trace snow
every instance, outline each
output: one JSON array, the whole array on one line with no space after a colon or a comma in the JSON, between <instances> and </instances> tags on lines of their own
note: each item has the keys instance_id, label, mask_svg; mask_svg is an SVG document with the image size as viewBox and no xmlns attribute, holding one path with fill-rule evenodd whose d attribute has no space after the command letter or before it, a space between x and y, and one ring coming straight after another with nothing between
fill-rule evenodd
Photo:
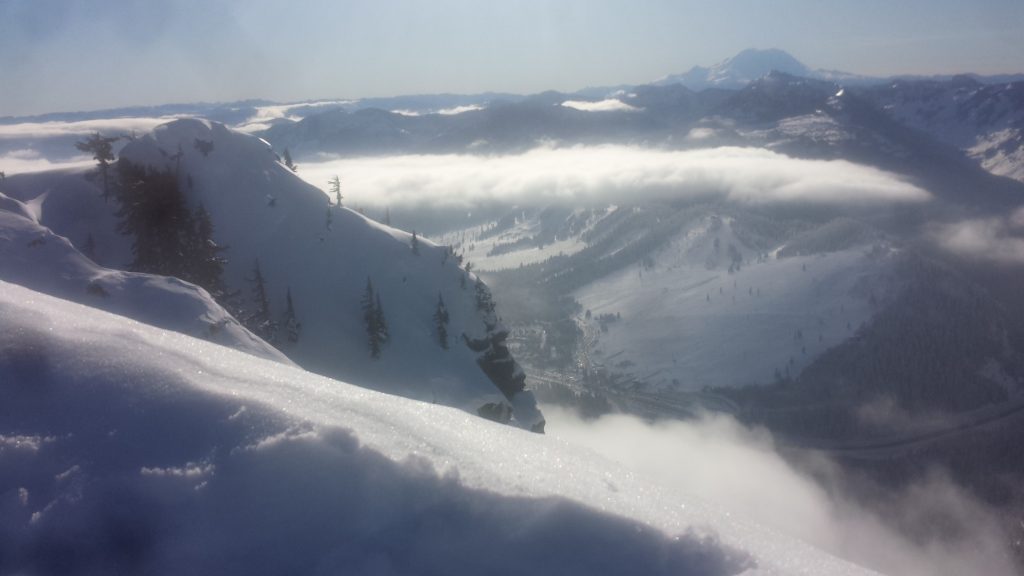
<instances>
[{"instance_id":1,"label":"snow","mask_svg":"<svg viewBox=\"0 0 1024 576\"><path fill-rule=\"evenodd\" d=\"M55 298L0 281L0 573L121 573L320 574L462 573L797 574L866 574L862 569L661 484L567 442L497 425L456 410L371 391Z\"/></svg>"},{"instance_id":2,"label":"snow","mask_svg":"<svg viewBox=\"0 0 1024 576\"><path fill-rule=\"evenodd\" d=\"M545 261L553 256L575 254L587 246L577 235L569 236L538 245L533 239L544 230L542 224L536 218L527 217L524 212L523 217L507 230L495 236L482 240L471 232L470 239L461 248L465 259L473 264L474 268L481 271L495 271L515 268L524 265ZM511 244L523 241L524 247L502 253L500 246L504 244ZM456 243L461 233L457 232L440 236L440 241Z\"/></svg>"},{"instance_id":3,"label":"snow","mask_svg":"<svg viewBox=\"0 0 1024 576\"><path fill-rule=\"evenodd\" d=\"M1024 144L1024 134L1021 130L1008 128L977 136L974 144L965 150L969 156L979 162L983 168L993 174L1012 178L1024 182Z\"/></svg>"},{"instance_id":4,"label":"snow","mask_svg":"<svg viewBox=\"0 0 1024 576\"><path fill-rule=\"evenodd\" d=\"M203 289L175 278L118 271L100 267L78 251L66 238L57 235L35 221L40 207L30 207L0 193L0 278L52 295L79 302L138 320L145 323L206 339L258 356L290 364L284 355L246 330Z\"/></svg>"},{"instance_id":5,"label":"snow","mask_svg":"<svg viewBox=\"0 0 1024 576\"><path fill-rule=\"evenodd\" d=\"M1022 137L1024 122L1024 109L1020 104L1024 99L1024 83L1014 83L1003 85L984 85L972 80L954 79L946 82L926 81L897 83L868 93L891 117L905 124L928 133L937 139L960 149L990 173L1024 181L1024 147Z\"/></svg>"},{"instance_id":6,"label":"snow","mask_svg":"<svg viewBox=\"0 0 1024 576\"><path fill-rule=\"evenodd\" d=\"M647 255L647 266L638 261L586 284L571 294L584 312L576 319L581 328L585 368L613 372L620 383L648 385L644 392L696 392L708 387L768 384L778 376L796 375L825 351L853 337L860 325L869 322L877 308L870 303L872 295L879 299L897 289L890 281L895 252L858 221L841 217L821 224L812 230L759 252L745 245L733 219L712 214L689 221ZM593 212L578 231L537 249L536 243L522 242L539 236L544 226L539 217L524 210L511 226L497 234L480 236L479 230L464 231L466 256L478 271L516 270L520 265L541 262L557 254L573 255L590 246L583 237L600 238L609 226L605 218L627 208L611 207ZM623 237L607 249L610 255L641 238L646 230L623 230ZM740 269L730 271L729 246L735 246L742 258ZM551 267L586 267L586 263L552 261ZM519 248L502 252L494 249L502 244ZM601 316L617 318L602 326ZM442 238L460 238L461 231Z\"/></svg>"},{"instance_id":7,"label":"snow","mask_svg":"<svg viewBox=\"0 0 1024 576\"><path fill-rule=\"evenodd\" d=\"M746 137L756 141L768 141L775 147L797 140L805 140L817 145L834 145L855 140L855 136L844 126L832 116L820 112L811 114L789 117L778 121L770 130L755 130L740 132Z\"/></svg>"},{"instance_id":8,"label":"snow","mask_svg":"<svg viewBox=\"0 0 1024 576\"><path fill-rule=\"evenodd\" d=\"M116 231L115 203L103 199L103 190L97 179L88 179L89 174L94 172L95 161L91 161L88 168L64 169L9 177L4 181L2 192L23 203L32 213L31 219L66 238L77 246L84 246L89 236L93 237L95 248L92 258L96 263L109 268L122 269L127 267L131 261L131 240Z\"/></svg>"},{"instance_id":9,"label":"snow","mask_svg":"<svg viewBox=\"0 0 1024 576\"><path fill-rule=\"evenodd\" d=\"M698 391L707 386L742 386L771 382L776 372L795 375L824 351L853 336L857 327L870 319L872 312L865 294L859 292L860 283L881 273L886 265L866 255L864 247L834 253L750 262L731 275L721 267L709 270L702 264L675 261L670 253L655 258L655 267L639 274L635 266L590 284L574 295L594 315L621 314L621 320L609 324L607 332L600 331L596 319L588 326L594 340L592 358L607 369L636 377L657 388ZM684 237L673 242L665 252L688 248Z\"/></svg>"},{"instance_id":10,"label":"snow","mask_svg":"<svg viewBox=\"0 0 1024 576\"><path fill-rule=\"evenodd\" d=\"M796 76L811 76L816 74L786 52L776 49L746 49L734 56L723 60L709 67L696 66L685 73L666 76L655 82L656 85L682 84L693 90L702 90L709 88L739 89L773 71L777 71Z\"/></svg>"},{"instance_id":11,"label":"snow","mask_svg":"<svg viewBox=\"0 0 1024 576\"><path fill-rule=\"evenodd\" d=\"M418 254L411 250L411 234L376 223L353 211L329 205L328 197L281 164L267 142L213 122L189 119L166 124L124 146L120 157L138 164L175 170L188 183L185 193L191 206L203 205L212 218L216 244L228 247L224 280L230 290L239 290L247 307L251 288L250 276L258 258L274 317L283 314L287 290L291 291L302 331L297 343L279 343L289 358L309 370L423 400L455 406L474 412L498 392L477 363L477 354L461 344L461 334L480 339L486 332L485 317L477 310L473 286L474 279L446 256L446 248L421 239ZM380 297L391 337L378 361L370 357L361 301L369 277ZM453 343L446 351L436 344L433 314L440 293L447 305L451 321L447 329ZM513 402L520 407L515 423L530 428L541 418L526 396ZM205 156L195 145L198 140L212 143L213 149ZM57 204L51 211L67 214L67 204Z\"/></svg>"}]
</instances>

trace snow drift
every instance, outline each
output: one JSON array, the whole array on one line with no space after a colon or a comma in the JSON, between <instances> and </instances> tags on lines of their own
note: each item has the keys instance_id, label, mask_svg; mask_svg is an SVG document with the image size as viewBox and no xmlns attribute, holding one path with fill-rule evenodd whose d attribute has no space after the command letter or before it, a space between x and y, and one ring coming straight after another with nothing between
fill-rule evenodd
<instances>
[{"instance_id":1,"label":"snow drift","mask_svg":"<svg viewBox=\"0 0 1024 576\"><path fill-rule=\"evenodd\" d=\"M127 573L318 574L472 573L771 574L863 574L861 569L645 480L592 453L549 438L490 423L457 410L385 395L308 373L0 282L0 573Z\"/></svg>"}]
</instances>

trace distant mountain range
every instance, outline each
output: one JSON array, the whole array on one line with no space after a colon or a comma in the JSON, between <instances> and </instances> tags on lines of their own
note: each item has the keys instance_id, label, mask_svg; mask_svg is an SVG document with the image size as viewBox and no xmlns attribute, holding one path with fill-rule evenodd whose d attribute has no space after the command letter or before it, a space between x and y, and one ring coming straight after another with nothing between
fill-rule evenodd
<instances>
[{"instance_id":1,"label":"distant mountain range","mask_svg":"<svg viewBox=\"0 0 1024 576\"><path fill-rule=\"evenodd\" d=\"M668 75L652 83L658 85L681 84L693 90L703 90L709 88L738 89L774 71L802 77L825 80L847 85L866 85L883 83L896 79L924 79L938 81L951 80L955 75L874 77L833 70L811 69L790 54L780 49L746 49L732 57L727 58L709 67L695 66L685 73ZM1014 82L1024 80L1024 74L1006 74L989 76L969 75L976 80L983 83Z\"/></svg>"}]
</instances>

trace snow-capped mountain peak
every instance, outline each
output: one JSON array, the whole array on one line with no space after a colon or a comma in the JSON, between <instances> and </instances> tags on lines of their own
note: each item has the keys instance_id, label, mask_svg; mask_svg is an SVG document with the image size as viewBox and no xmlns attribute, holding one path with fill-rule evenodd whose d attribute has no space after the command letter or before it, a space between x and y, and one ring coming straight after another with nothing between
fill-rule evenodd
<instances>
[{"instance_id":1,"label":"snow-capped mountain peak","mask_svg":"<svg viewBox=\"0 0 1024 576\"><path fill-rule=\"evenodd\" d=\"M727 58L709 67L695 66L686 73L667 76L654 83L659 85L682 84L694 90L701 90L707 88L720 88L733 89L740 88L774 71L781 72L796 76L809 76L811 70L787 52L779 49L746 49L732 57Z\"/></svg>"}]
</instances>

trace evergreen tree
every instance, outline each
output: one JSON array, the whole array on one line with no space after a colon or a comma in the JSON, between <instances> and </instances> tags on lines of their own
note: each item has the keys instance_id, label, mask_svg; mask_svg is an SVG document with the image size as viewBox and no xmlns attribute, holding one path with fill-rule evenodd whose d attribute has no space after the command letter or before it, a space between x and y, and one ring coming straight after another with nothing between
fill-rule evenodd
<instances>
[{"instance_id":1,"label":"evergreen tree","mask_svg":"<svg viewBox=\"0 0 1024 576\"><path fill-rule=\"evenodd\" d=\"M131 270L177 277L201 286L223 305L228 306L226 291L222 277L226 261L222 254L227 249L217 245L213 238L213 225L209 214L202 204L191 212L187 207L177 176L168 169L160 171L143 167L122 159L116 164L118 179L114 194L119 204L117 230L123 234L133 236Z\"/></svg>"},{"instance_id":2,"label":"evergreen tree","mask_svg":"<svg viewBox=\"0 0 1024 576\"><path fill-rule=\"evenodd\" d=\"M366 288L362 300L362 305L364 316L364 320L367 333L371 356L373 358L379 358L381 351L381 345L379 321L380 317L377 311L377 300L375 297L371 279L368 278Z\"/></svg>"},{"instance_id":3,"label":"evergreen tree","mask_svg":"<svg viewBox=\"0 0 1024 576\"><path fill-rule=\"evenodd\" d=\"M227 261L222 254L227 248L218 245L213 239L214 229L211 218L204 206L200 204L193 213L193 218L195 229L188 247L187 279L197 284L205 289L219 301L226 297L226 289L223 282L223 270Z\"/></svg>"},{"instance_id":4,"label":"evergreen tree","mask_svg":"<svg viewBox=\"0 0 1024 576\"><path fill-rule=\"evenodd\" d=\"M192 216L179 189L177 176L168 169L160 171L139 166L122 159L117 164L119 181L115 192L120 205L117 214L119 220L117 229L120 233L133 236L132 250L134 259L130 266L135 271L167 275L189 279L187 260L190 252L191 236L194 232Z\"/></svg>"},{"instance_id":5,"label":"evergreen tree","mask_svg":"<svg viewBox=\"0 0 1024 576\"><path fill-rule=\"evenodd\" d=\"M203 140L196 138L194 142L194 148L200 152L204 158L208 156L214 149L214 144L212 140L211 141Z\"/></svg>"},{"instance_id":6,"label":"evergreen tree","mask_svg":"<svg viewBox=\"0 0 1024 576\"><path fill-rule=\"evenodd\" d=\"M384 219L384 224L390 226L391 224L390 213L390 209L386 208Z\"/></svg>"},{"instance_id":7,"label":"evergreen tree","mask_svg":"<svg viewBox=\"0 0 1024 576\"><path fill-rule=\"evenodd\" d=\"M486 314L490 314L494 312L496 308L493 298L489 289L478 276L475 284L476 302L478 310Z\"/></svg>"},{"instance_id":8,"label":"evergreen tree","mask_svg":"<svg viewBox=\"0 0 1024 576\"><path fill-rule=\"evenodd\" d=\"M327 206L326 219L326 226L327 230L331 230L332 226L332 215L331 206L329 205Z\"/></svg>"},{"instance_id":9,"label":"evergreen tree","mask_svg":"<svg viewBox=\"0 0 1024 576\"><path fill-rule=\"evenodd\" d=\"M375 306L374 311L376 319L376 324L378 331L379 339L381 343L386 343L389 339L389 332L386 320L384 315L379 292L377 292L375 296Z\"/></svg>"},{"instance_id":10,"label":"evergreen tree","mask_svg":"<svg viewBox=\"0 0 1024 576\"><path fill-rule=\"evenodd\" d=\"M297 172L297 165L293 161L289 149L285 148L283 155L283 159L285 166L294 172Z\"/></svg>"},{"instance_id":11,"label":"evergreen tree","mask_svg":"<svg viewBox=\"0 0 1024 576\"><path fill-rule=\"evenodd\" d=\"M411 250L414 255L419 255L419 242L417 234L414 229L411 238Z\"/></svg>"},{"instance_id":12,"label":"evergreen tree","mask_svg":"<svg viewBox=\"0 0 1024 576\"><path fill-rule=\"evenodd\" d=\"M104 199L108 199L110 195L109 176L109 168L111 163L115 158L112 149L112 144L117 141L120 137L107 137L101 136L98 132L83 141L76 142L75 146L78 150L92 154L94 159L97 161L99 174L103 185L103 195Z\"/></svg>"},{"instance_id":13,"label":"evergreen tree","mask_svg":"<svg viewBox=\"0 0 1024 576\"><path fill-rule=\"evenodd\" d=\"M272 319L269 302L266 292L266 283L257 258L250 276L246 278L252 285L252 295L255 307L246 318L246 326L257 335L271 343L275 340L276 324Z\"/></svg>"},{"instance_id":14,"label":"evergreen tree","mask_svg":"<svg viewBox=\"0 0 1024 576\"><path fill-rule=\"evenodd\" d=\"M175 174L176 176L180 174L181 159L183 158L184 152L180 143L179 143L175 154L169 157L175 161Z\"/></svg>"},{"instance_id":15,"label":"evergreen tree","mask_svg":"<svg viewBox=\"0 0 1024 576\"><path fill-rule=\"evenodd\" d=\"M449 315L445 305L441 294L439 293L438 303L435 310L434 317L438 342L442 349L448 350L448 337L447 326L449 322Z\"/></svg>"},{"instance_id":16,"label":"evergreen tree","mask_svg":"<svg viewBox=\"0 0 1024 576\"><path fill-rule=\"evenodd\" d=\"M328 181L330 188L330 192L334 194L336 199L336 205L341 208L342 204L342 198L340 180L338 176L334 175L332 179Z\"/></svg>"},{"instance_id":17,"label":"evergreen tree","mask_svg":"<svg viewBox=\"0 0 1024 576\"><path fill-rule=\"evenodd\" d=\"M95 261L95 248L96 250L95 241L93 236L90 232L83 246L82 251L83 255L87 256L91 260Z\"/></svg>"},{"instance_id":18,"label":"evergreen tree","mask_svg":"<svg viewBox=\"0 0 1024 576\"><path fill-rule=\"evenodd\" d=\"M294 309L290 287L288 287L286 294L286 310L283 319L283 324L288 342L295 344L299 339L301 331L301 323L297 321Z\"/></svg>"}]
</instances>

